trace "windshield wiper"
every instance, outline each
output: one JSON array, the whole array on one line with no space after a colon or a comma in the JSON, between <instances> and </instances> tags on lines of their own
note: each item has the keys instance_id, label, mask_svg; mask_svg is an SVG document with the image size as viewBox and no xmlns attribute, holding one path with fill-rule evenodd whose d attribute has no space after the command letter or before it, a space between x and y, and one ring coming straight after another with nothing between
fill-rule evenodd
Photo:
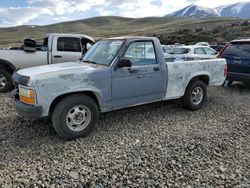
<instances>
[{"instance_id":1,"label":"windshield wiper","mask_svg":"<svg viewBox=\"0 0 250 188\"><path fill-rule=\"evenodd\" d=\"M98 64L96 62L88 60L83 60L83 62L94 64Z\"/></svg>"}]
</instances>

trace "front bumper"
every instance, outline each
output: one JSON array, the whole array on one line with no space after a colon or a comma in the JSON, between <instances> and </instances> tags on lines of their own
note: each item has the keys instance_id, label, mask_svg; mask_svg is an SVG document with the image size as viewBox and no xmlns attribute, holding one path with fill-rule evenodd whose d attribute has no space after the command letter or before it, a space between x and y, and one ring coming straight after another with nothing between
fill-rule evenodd
<instances>
[{"instance_id":1,"label":"front bumper","mask_svg":"<svg viewBox=\"0 0 250 188\"><path fill-rule=\"evenodd\" d=\"M12 99L14 106L15 109L18 114L26 119L34 120L35 119L41 119L43 117L42 114L43 110L42 106L34 106L23 103L19 101L17 97L16 91L15 89L12 93Z\"/></svg>"}]
</instances>

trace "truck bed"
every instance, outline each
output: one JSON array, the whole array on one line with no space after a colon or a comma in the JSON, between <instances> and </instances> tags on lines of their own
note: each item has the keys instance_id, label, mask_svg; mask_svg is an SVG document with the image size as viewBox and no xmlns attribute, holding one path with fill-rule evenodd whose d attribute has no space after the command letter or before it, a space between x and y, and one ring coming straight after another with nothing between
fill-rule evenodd
<instances>
[{"instance_id":1,"label":"truck bed","mask_svg":"<svg viewBox=\"0 0 250 188\"><path fill-rule=\"evenodd\" d=\"M208 85L217 86L222 85L224 81L224 67L226 63L227 62L223 59L214 59L210 60L201 60L191 61L169 62L165 62L168 68L168 80L167 82L168 84L165 96L165 100L174 99L181 98L184 94L188 84L193 77L200 75L206 75L209 79ZM225 63L220 63L223 62Z\"/></svg>"}]
</instances>

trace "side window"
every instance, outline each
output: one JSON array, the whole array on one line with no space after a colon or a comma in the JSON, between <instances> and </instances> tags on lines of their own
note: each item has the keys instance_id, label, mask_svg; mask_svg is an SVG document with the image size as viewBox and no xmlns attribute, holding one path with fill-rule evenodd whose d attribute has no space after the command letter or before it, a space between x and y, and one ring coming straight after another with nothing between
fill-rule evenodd
<instances>
[{"instance_id":1,"label":"side window","mask_svg":"<svg viewBox=\"0 0 250 188\"><path fill-rule=\"evenodd\" d=\"M216 52L213 50L209 48L204 48L204 49L206 53L207 54L212 55L216 55Z\"/></svg>"},{"instance_id":2,"label":"side window","mask_svg":"<svg viewBox=\"0 0 250 188\"><path fill-rule=\"evenodd\" d=\"M157 63L156 60L155 52L153 42L134 42L132 43L131 43L126 52L124 56L124 58L129 59L131 60L132 66L137 65L146 65L155 64Z\"/></svg>"},{"instance_id":3,"label":"side window","mask_svg":"<svg viewBox=\"0 0 250 188\"><path fill-rule=\"evenodd\" d=\"M57 51L75 52L81 52L81 47L80 40L79 38L69 37L59 37L57 43Z\"/></svg>"},{"instance_id":4,"label":"side window","mask_svg":"<svg viewBox=\"0 0 250 188\"><path fill-rule=\"evenodd\" d=\"M194 51L195 54L206 54L206 53L203 48L195 48Z\"/></svg>"}]
</instances>

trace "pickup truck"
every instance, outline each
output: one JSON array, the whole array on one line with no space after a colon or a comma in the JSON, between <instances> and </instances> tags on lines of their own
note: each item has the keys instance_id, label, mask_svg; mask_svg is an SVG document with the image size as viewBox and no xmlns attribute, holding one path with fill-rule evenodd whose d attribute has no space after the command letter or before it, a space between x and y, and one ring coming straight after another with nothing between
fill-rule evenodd
<instances>
[{"instance_id":1,"label":"pickup truck","mask_svg":"<svg viewBox=\"0 0 250 188\"><path fill-rule=\"evenodd\" d=\"M164 55L160 42L157 38L145 37L120 37L100 40L84 55L82 61L36 67L20 70L12 76L16 84L16 89L12 92L14 106L18 114L28 119L37 119L45 117L49 117L52 121L53 126L59 135L65 139L73 139L87 136L97 123L100 113L107 112L115 110L158 101L182 98L183 105L186 109L193 110L197 110L201 108L206 97L206 87L212 85L217 86L221 86L224 82L227 69L225 59L203 60L184 62L165 62Z\"/></svg>"},{"instance_id":2,"label":"pickup truck","mask_svg":"<svg viewBox=\"0 0 250 188\"><path fill-rule=\"evenodd\" d=\"M42 65L59 63L69 61L74 61L79 60L89 47L94 44L94 40L90 37L85 35L77 34L47 34L43 41L42 45L30 39L25 39L23 46L19 48L15 47L8 49L4 49L0 50L0 92L5 92L10 91L13 87L13 82L11 76L15 70L20 69Z\"/></svg>"}]
</instances>

